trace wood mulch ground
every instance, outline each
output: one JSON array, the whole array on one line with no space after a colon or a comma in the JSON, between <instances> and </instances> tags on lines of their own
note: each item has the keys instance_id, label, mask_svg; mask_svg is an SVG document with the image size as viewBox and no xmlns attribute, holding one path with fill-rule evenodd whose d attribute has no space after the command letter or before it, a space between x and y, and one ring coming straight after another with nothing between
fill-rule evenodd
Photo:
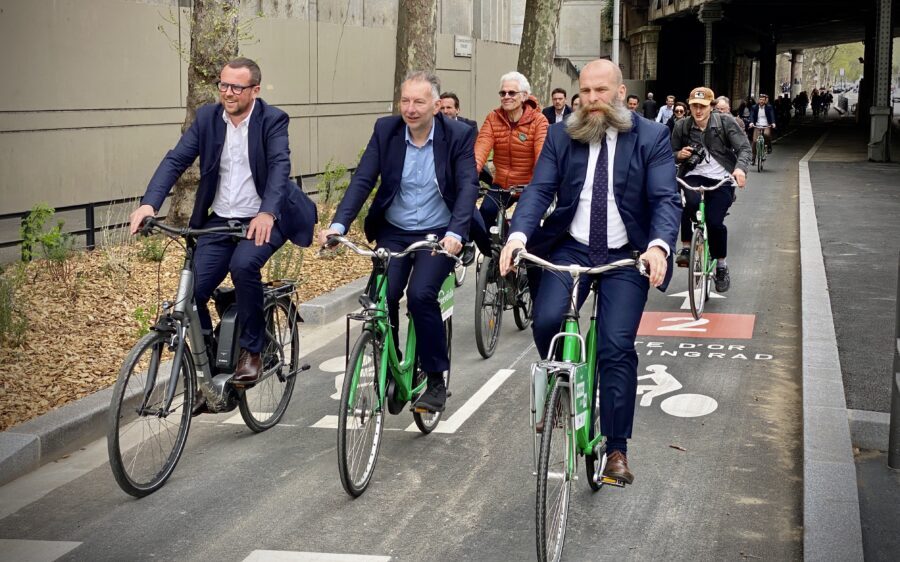
<instances>
[{"instance_id":1,"label":"wood mulch ground","mask_svg":"<svg viewBox=\"0 0 900 562\"><path fill-rule=\"evenodd\" d=\"M70 259L67 280L61 281L46 260L36 260L25 267L23 281L16 294L16 308L27 317L27 329L23 343L14 347L7 342L0 344L0 430L6 429L114 384L121 362L144 328L152 324L155 317L154 309L161 300L173 300L184 252L175 244L170 245L161 264L139 257L146 242L134 239L91 252L77 254ZM349 253L320 257L316 248L299 248L287 245L294 250L291 266L300 275L283 275L299 279L298 300L303 302L367 274L372 266L369 260ZM14 268L7 268L6 275Z\"/></svg>"}]
</instances>

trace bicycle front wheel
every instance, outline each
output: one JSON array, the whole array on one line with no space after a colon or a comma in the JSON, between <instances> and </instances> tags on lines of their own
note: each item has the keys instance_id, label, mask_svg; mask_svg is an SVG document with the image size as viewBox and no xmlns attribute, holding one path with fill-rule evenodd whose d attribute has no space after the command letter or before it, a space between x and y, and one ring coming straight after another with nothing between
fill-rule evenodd
<instances>
[{"instance_id":1,"label":"bicycle front wheel","mask_svg":"<svg viewBox=\"0 0 900 562\"><path fill-rule=\"evenodd\" d=\"M514 317L516 325L520 330L524 330L530 326L532 319L533 302L530 293L527 275L523 269L516 274L516 285L514 307Z\"/></svg>"},{"instance_id":2,"label":"bicycle front wheel","mask_svg":"<svg viewBox=\"0 0 900 562\"><path fill-rule=\"evenodd\" d=\"M705 238L701 229L697 227L693 234L689 254L689 282L688 289L690 306L693 318L698 321L701 317L707 297L707 292L709 285L709 272L707 268L707 262Z\"/></svg>"},{"instance_id":3,"label":"bicycle front wheel","mask_svg":"<svg viewBox=\"0 0 900 562\"><path fill-rule=\"evenodd\" d=\"M413 415L415 424L423 434L428 434L432 432L438 424L442 416L442 412L432 412L422 413L414 412ZM448 360L450 360L447 371L444 372L444 382L449 396L449 389L450 371L452 363L452 316L444 320L444 325L446 337ZM418 377L415 382L417 386L423 382L425 374L417 365L416 372Z\"/></svg>"},{"instance_id":4,"label":"bicycle front wheel","mask_svg":"<svg viewBox=\"0 0 900 562\"><path fill-rule=\"evenodd\" d=\"M190 424L194 389L193 362L187 342L183 343L184 351L179 368L174 372L173 359L176 352L168 346L171 335L154 331L143 336L131 350L124 362L113 390L110 406L107 438L109 462L115 479L123 491L135 497L143 497L159 489L171 475L184 449ZM165 409L169 380L173 377L178 377L174 397L168 409Z\"/></svg>"},{"instance_id":5,"label":"bicycle front wheel","mask_svg":"<svg viewBox=\"0 0 900 562\"><path fill-rule=\"evenodd\" d=\"M475 332L477 349L484 359L491 357L495 351L499 339L504 303L502 281L499 274L499 269L494 259L485 256L477 275L475 307Z\"/></svg>"},{"instance_id":6,"label":"bicycle front wheel","mask_svg":"<svg viewBox=\"0 0 900 562\"><path fill-rule=\"evenodd\" d=\"M568 465L576 461L570 455L572 434L570 426L570 404L567 388L557 384L550 394L547 402L538 463L536 521L537 555L539 562L558 561L562 554L566 527L572 477L576 467Z\"/></svg>"},{"instance_id":7,"label":"bicycle front wheel","mask_svg":"<svg viewBox=\"0 0 900 562\"><path fill-rule=\"evenodd\" d=\"M765 145L764 141L757 143L757 162L758 172L762 172L764 167L764 162L766 155ZM759 139L763 139L762 135L760 135Z\"/></svg>"},{"instance_id":8,"label":"bicycle front wheel","mask_svg":"<svg viewBox=\"0 0 900 562\"><path fill-rule=\"evenodd\" d=\"M246 425L254 432L262 432L276 425L283 416L290 401L295 384L299 360L299 332L297 322L297 312L290 300L285 297L269 303L264 312L266 323L266 339L262 353L263 375L257 383L243 392L239 404L240 414Z\"/></svg>"},{"instance_id":9,"label":"bicycle front wheel","mask_svg":"<svg viewBox=\"0 0 900 562\"><path fill-rule=\"evenodd\" d=\"M351 352L345 373L339 410L337 451L339 471L342 484L346 492L354 497L358 497L365 491L373 474L381 442L383 428L384 412L379 406L378 375L379 349L372 330L364 329Z\"/></svg>"}]
</instances>

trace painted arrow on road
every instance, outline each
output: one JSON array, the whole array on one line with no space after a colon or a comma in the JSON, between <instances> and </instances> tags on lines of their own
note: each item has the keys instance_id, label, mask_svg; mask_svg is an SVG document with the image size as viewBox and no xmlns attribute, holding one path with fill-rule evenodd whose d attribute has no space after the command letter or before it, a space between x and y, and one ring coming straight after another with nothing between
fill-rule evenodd
<instances>
[{"instance_id":1,"label":"painted arrow on road","mask_svg":"<svg viewBox=\"0 0 900 562\"><path fill-rule=\"evenodd\" d=\"M680 308L682 310L690 310L690 296L689 291L684 291L682 292L676 293L666 296L670 297L683 298L684 300ZM710 291L709 296L710 299L724 299L728 297L726 297L717 293L713 291Z\"/></svg>"}]
</instances>

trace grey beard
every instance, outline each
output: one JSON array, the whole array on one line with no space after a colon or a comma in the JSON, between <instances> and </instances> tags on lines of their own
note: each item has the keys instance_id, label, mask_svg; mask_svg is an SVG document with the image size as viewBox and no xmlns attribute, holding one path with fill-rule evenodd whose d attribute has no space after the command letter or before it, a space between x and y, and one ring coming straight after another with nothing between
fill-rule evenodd
<instances>
[{"instance_id":1,"label":"grey beard","mask_svg":"<svg viewBox=\"0 0 900 562\"><path fill-rule=\"evenodd\" d=\"M615 101L611 104L600 104L603 111L599 114L591 114L588 107L583 105L570 115L566 123L567 132L573 140L588 144L599 143L609 128L621 132L626 132L632 128L631 113L620 101Z\"/></svg>"}]
</instances>

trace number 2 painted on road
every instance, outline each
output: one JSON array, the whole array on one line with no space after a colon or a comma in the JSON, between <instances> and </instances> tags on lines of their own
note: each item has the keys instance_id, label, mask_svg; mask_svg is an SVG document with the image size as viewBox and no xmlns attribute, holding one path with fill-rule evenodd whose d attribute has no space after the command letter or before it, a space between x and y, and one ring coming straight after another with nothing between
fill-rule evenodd
<instances>
[{"instance_id":1,"label":"number 2 painted on road","mask_svg":"<svg viewBox=\"0 0 900 562\"><path fill-rule=\"evenodd\" d=\"M709 324L709 320L705 318L695 320L691 317L684 316L686 317L672 317L663 319L662 322L681 322L681 323L663 327L659 327L656 331L670 331L693 332L706 332L708 328L703 328L699 327Z\"/></svg>"}]
</instances>

